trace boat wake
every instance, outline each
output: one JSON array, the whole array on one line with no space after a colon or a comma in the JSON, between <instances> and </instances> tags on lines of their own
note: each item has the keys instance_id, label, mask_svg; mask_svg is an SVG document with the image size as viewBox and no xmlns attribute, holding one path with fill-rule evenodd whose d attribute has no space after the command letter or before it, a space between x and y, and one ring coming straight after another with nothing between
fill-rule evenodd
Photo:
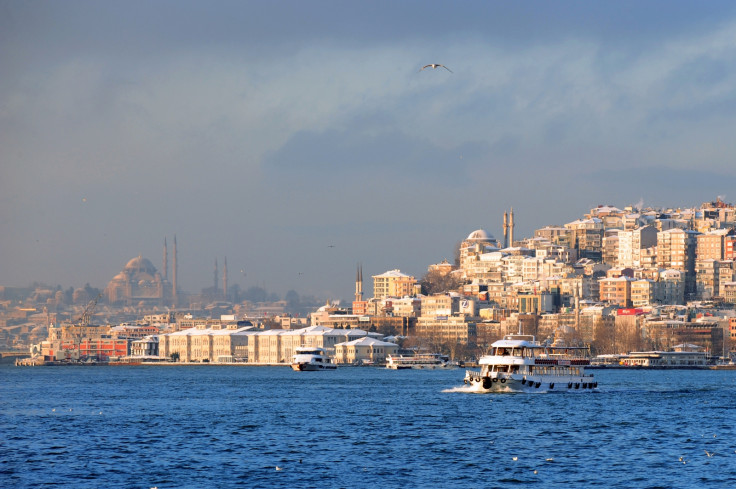
<instances>
[{"instance_id":1,"label":"boat wake","mask_svg":"<svg viewBox=\"0 0 736 489\"><path fill-rule=\"evenodd\" d=\"M488 392L484 390L479 390L475 387L467 385L460 386L449 388L442 390L443 393L469 393L473 394L478 393L484 393Z\"/></svg>"}]
</instances>

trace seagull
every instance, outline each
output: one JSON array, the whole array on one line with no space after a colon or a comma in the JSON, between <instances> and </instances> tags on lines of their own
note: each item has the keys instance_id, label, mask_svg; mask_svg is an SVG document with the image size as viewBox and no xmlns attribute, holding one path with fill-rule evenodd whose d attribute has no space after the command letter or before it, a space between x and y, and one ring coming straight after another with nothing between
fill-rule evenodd
<instances>
[{"instance_id":1,"label":"seagull","mask_svg":"<svg viewBox=\"0 0 736 489\"><path fill-rule=\"evenodd\" d=\"M282 470L281 467L277 466L275 468L276 471L280 471Z\"/></svg>"},{"instance_id":2,"label":"seagull","mask_svg":"<svg viewBox=\"0 0 736 489\"><path fill-rule=\"evenodd\" d=\"M712 456L716 453L712 452L708 452L707 450L704 450L708 458L714 457Z\"/></svg>"},{"instance_id":3,"label":"seagull","mask_svg":"<svg viewBox=\"0 0 736 489\"><path fill-rule=\"evenodd\" d=\"M516 457L515 455L512 459L513 461L517 461L518 459L517 455Z\"/></svg>"},{"instance_id":4,"label":"seagull","mask_svg":"<svg viewBox=\"0 0 736 489\"><path fill-rule=\"evenodd\" d=\"M445 68L445 69L451 73L453 73L452 70L441 64L437 64L433 63L434 64L429 64L422 67L419 71L421 71L427 68L430 68L435 69L439 67Z\"/></svg>"}]
</instances>

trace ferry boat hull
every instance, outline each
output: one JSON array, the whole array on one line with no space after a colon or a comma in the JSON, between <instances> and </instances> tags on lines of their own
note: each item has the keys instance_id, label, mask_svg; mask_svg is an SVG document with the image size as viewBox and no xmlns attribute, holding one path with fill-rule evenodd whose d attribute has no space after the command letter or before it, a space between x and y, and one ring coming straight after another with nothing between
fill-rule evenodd
<instances>
[{"instance_id":1,"label":"ferry boat hull","mask_svg":"<svg viewBox=\"0 0 736 489\"><path fill-rule=\"evenodd\" d=\"M319 365L311 363L305 362L300 363L293 363L291 366L293 370L298 371L308 371L329 370L333 370L337 368L334 364Z\"/></svg>"},{"instance_id":2,"label":"ferry boat hull","mask_svg":"<svg viewBox=\"0 0 736 489\"><path fill-rule=\"evenodd\" d=\"M498 375L494 372L484 375L476 371L467 370L464 383L470 386L472 390L476 392L521 393L563 391L583 392L596 390L599 386L592 375L572 376L567 375L553 376L525 376L513 374L509 375Z\"/></svg>"}]
</instances>

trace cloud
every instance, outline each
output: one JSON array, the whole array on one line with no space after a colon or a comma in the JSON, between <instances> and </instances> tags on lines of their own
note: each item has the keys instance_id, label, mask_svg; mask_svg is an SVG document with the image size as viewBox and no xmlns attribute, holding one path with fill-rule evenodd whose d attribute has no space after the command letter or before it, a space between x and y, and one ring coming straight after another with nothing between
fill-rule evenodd
<instances>
[{"instance_id":1,"label":"cloud","mask_svg":"<svg viewBox=\"0 0 736 489\"><path fill-rule=\"evenodd\" d=\"M454 185L469 178L466 171L468 163L478 159L488 151L485 143L465 142L452 148L442 148L428 140L423 140L398 132L390 132L382 130L373 131L368 129L344 130L331 129L323 132L301 131L294 134L283 146L264 157L264 168L275 182L283 178L325 180L331 182L377 179L386 184L397 178L403 182L432 183L436 185Z\"/></svg>"}]
</instances>

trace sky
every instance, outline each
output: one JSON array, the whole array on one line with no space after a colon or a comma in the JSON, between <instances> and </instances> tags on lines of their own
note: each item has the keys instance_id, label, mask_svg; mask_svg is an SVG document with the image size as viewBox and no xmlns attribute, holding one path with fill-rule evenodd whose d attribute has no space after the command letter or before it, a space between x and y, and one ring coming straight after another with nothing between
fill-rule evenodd
<instances>
[{"instance_id":1,"label":"sky","mask_svg":"<svg viewBox=\"0 0 736 489\"><path fill-rule=\"evenodd\" d=\"M341 0L213 1L162 0L92 1L0 0L0 285L25 286L37 281L51 285L104 287L132 258L142 254L162 271L163 243L167 239L170 260L176 235L180 288L191 293L213 285L215 259L221 271L227 257L229 283L245 289L256 285L281 295L289 291L335 299L351 299L358 263L362 264L366 291L373 289L370 277L395 268L420 278L430 264L453 259L456 244L478 228L502 239L502 213L514 208L515 238L530 237L537 228L571 222L599 204L685 207L716 199L736 202L736 2L662 1L388 1L354 2ZM439 62L449 70L419 68Z\"/></svg>"}]
</instances>

